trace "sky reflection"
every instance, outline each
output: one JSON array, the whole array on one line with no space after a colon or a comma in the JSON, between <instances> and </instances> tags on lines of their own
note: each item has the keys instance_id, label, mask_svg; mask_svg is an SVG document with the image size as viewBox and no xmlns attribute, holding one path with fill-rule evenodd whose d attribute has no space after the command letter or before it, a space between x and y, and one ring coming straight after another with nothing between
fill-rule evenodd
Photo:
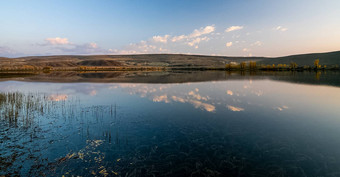
<instances>
[{"instance_id":1,"label":"sky reflection","mask_svg":"<svg viewBox=\"0 0 340 177\"><path fill-rule=\"evenodd\" d=\"M151 101L147 104L156 104L163 103L171 105L178 104L182 104L191 105L192 108L213 113L227 110L235 112L247 111L272 110L281 112L298 110L303 108L310 110L308 107L317 107L324 111L333 112L338 109L332 109L339 105L340 95L339 88L324 86L314 86L294 84L267 80L242 80L238 81L219 81L196 83L174 84L148 84L110 83L106 84L88 83L49 83L51 84L15 82L9 81L0 83L0 92L20 91L29 92L40 92L50 94L49 99L59 101L69 99L69 97L78 97L81 99L89 99L96 100L94 103L100 102L108 104L114 97L120 97L127 102L138 99L134 96Z\"/></svg>"},{"instance_id":2,"label":"sky reflection","mask_svg":"<svg viewBox=\"0 0 340 177\"><path fill-rule=\"evenodd\" d=\"M205 168L212 164L220 164L209 167L223 173L225 159L234 159L248 163L247 172L268 174L273 164L281 168L289 169L297 166L310 174L317 174L314 170L322 164L333 166L340 164L340 141L338 137L340 126L340 88L326 86L302 85L266 80L237 80L228 81L175 84L83 83L64 83L0 82L0 98L1 114L0 123L4 128L13 123L17 125L10 129L18 134L8 134L6 129L0 129L0 140L20 146L11 146L5 143L0 144L2 152L9 159L14 152L22 151L21 140L30 145L24 146L26 154L19 159L24 159L31 153L30 148L42 148L34 156L48 159L48 163L42 159L43 166L55 165L57 176L76 174L83 176L90 173L99 175L104 171L112 175L123 175L148 164L148 171L155 162L160 162L158 168L170 161L177 166L183 166L183 159L190 164L203 163ZM303 164L314 164L311 169L301 165L301 155L312 158L304 158ZM2 99L7 97L13 99L12 92L18 92L15 102ZM162 171L163 175L170 169L176 169L167 165ZM241 164L236 164L234 172L245 167ZM326 169L331 173L337 172L338 168ZM25 162L25 165L32 165L34 160ZM13 116L17 118L18 122L11 120ZM27 169L22 169L22 173L26 175ZM209 158L212 162L208 163L204 160ZM29 129L20 129L20 125ZM15 161L19 166L22 161ZM190 170L197 170L194 165ZM26 111L26 105L31 109ZM12 170L18 169L13 165ZM36 146L37 141L41 146ZM320 155L325 158L319 159ZM79 165L85 168L78 168Z\"/></svg>"}]
</instances>

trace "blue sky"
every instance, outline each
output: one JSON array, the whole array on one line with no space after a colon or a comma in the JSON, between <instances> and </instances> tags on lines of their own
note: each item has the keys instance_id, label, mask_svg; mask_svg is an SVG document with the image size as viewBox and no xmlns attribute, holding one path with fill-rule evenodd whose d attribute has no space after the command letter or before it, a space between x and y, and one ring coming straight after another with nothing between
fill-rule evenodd
<instances>
[{"instance_id":1,"label":"blue sky","mask_svg":"<svg viewBox=\"0 0 340 177\"><path fill-rule=\"evenodd\" d=\"M263 0L212 0L206 1L190 0L150 0L146 1L136 0L115 1L105 0L47 0L1 0L0 5L0 56L10 57L34 55L57 55L80 54L84 55L97 54L129 54L152 53L175 53L238 56L279 56L302 53L335 51L340 49L340 10L340 1L336 0L287 0L283 1Z\"/></svg>"}]
</instances>

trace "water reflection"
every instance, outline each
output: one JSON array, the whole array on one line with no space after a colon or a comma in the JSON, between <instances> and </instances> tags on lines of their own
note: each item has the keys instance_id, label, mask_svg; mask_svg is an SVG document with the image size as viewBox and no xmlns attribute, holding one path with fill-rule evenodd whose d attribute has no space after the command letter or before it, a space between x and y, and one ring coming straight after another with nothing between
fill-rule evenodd
<instances>
[{"instance_id":1,"label":"water reflection","mask_svg":"<svg viewBox=\"0 0 340 177\"><path fill-rule=\"evenodd\" d=\"M170 103L175 102L187 104L191 104L195 108L207 111L208 112L215 112L217 107L222 104L222 102L239 105L244 102L240 99L246 99L254 95L258 96L262 96L264 94L262 90L259 90L251 87L252 81L250 80L243 83L242 88L237 91L228 90L234 86L226 87L225 82L211 82L214 86L214 91L218 91L222 93L211 95L215 97L212 98L208 95L211 94L210 88L206 88L206 85L202 84L188 83L183 85L173 84L162 85L138 84L120 84L114 87L109 88L114 89L122 88L131 95L138 95L142 98L147 98L155 102L159 102ZM232 111L244 111L244 108L231 105L226 105L227 108ZM224 90L221 88L225 88L227 96L220 91ZM202 88L201 93L199 88L195 86L197 85ZM249 100L247 100L249 105Z\"/></svg>"},{"instance_id":2,"label":"water reflection","mask_svg":"<svg viewBox=\"0 0 340 177\"><path fill-rule=\"evenodd\" d=\"M63 94L56 94L58 95L54 94L50 94L52 95L49 95L48 99L54 101L63 101L67 100L68 96L69 95Z\"/></svg>"},{"instance_id":3,"label":"water reflection","mask_svg":"<svg viewBox=\"0 0 340 177\"><path fill-rule=\"evenodd\" d=\"M217 81L197 83L171 84L149 84L109 83L105 84L83 83L50 83L0 82L0 138L1 144L0 175L45 176L78 176L231 176L331 176L339 173L340 159L340 141L338 137L340 129L340 112L337 108L340 104L340 89L335 87L302 85L266 80L240 80L238 81Z\"/></svg>"},{"instance_id":4,"label":"water reflection","mask_svg":"<svg viewBox=\"0 0 340 177\"><path fill-rule=\"evenodd\" d=\"M244 111L244 108L234 107L236 106L227 105L227 107L229 110L239 112L240 111Z\"/></svg>"},{"instance_id":5,"label":"water reflection","mask_svg":"<svg viewBox=\"0 0 340 177\"><path fill-rule=\"evenodd\" d=\"M39 73L19 73L19 75L15 73L3 73L0 77L0 81L11 81L15 80L20 81L43 82L59 82L63 83L80 82L105 83L113 83L111 82L120 83L175 83L198 82L218 80L218 81L247 79L250 80L259 80L266 79L282 81L294 83L300 83L316 85L325 85L340 86L340 82L339 78L340 72L336 71L320 71L316 72L312 71L296 72L287 71L289 72L263 71L250 72L238 71L192 71L146 72L130 71L132 72L67 72L63 71L61 72Z\"/></svg>"}]
</instances>

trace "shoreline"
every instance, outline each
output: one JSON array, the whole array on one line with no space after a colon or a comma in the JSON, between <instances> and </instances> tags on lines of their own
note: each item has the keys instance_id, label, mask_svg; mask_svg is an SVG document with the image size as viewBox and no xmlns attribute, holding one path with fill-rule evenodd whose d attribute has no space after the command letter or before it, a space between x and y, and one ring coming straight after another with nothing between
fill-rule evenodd
<instances>
[{"instance_id":1,"label":"shoreline","mask_svg":"<svg viewBox=\"0 0 340 177\"><path fill-rule=\"evenodd\" d=\"M21 69L15 68L8 68L4 69L0 68L0 73L13 72L55 72L63 72L61 71L69 72L76 71L80 72L89 71L150 71L148 72L157 71L215 71L213 70L220 71L276 71L280 72L285 71L316 71L314 72L321 71L340 71L340 67L326 68L314 68L309 66L307 67L299 67L295 68L287 67L271 67L263 66L265 67L247 68L241 68L233 67L235 68L219 67L87 67L53 68L19 68Z\"/></svg>"}]
</instances>

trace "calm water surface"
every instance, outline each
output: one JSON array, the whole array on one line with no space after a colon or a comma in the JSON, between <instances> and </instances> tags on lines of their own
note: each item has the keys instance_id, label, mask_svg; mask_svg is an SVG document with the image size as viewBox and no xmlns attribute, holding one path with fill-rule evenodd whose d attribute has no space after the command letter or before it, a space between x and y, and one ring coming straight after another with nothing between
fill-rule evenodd
<instances>
[{"instance_id":1,"label":"calm water surface","mask_svg":"<svg viewBox=\"0 0 340 177\"><path fill-rule=\"evenodd\" d=\"M306 85L267 80L235 80L177 84L91 83L55 83L6 81L0 83L0 175L45 176L199 176L340 176L340 87Z\"/></svg>"}]
</instances>

